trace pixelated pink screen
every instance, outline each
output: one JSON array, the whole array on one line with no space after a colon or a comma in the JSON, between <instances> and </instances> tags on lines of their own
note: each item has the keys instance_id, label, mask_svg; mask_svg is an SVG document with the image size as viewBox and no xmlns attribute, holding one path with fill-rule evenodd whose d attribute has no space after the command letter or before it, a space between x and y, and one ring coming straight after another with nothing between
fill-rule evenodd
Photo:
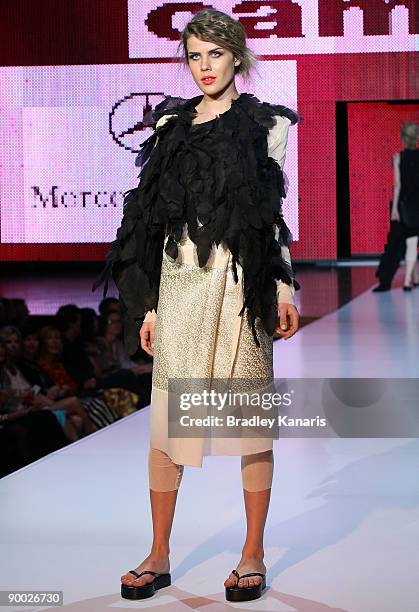
<instances>
[{"instance_id":1,"label":"pixelated pink screen","mask_svg":"<svg viewBox=\"0 0 419 612\"><path fill-rule=\"evenodd\" d=\"M142 117L168 94L187 98L201 94L183 62L174 60L181 30L192 15L205 6L212 6L240 20L247 31L248 43L260 60L250 84L235 80L239 92L249 91L264 101L288 106L298 111L303 121L290 129L284 170L289 184L283 212L293 235L292 256L303 260L337 258L339 206L349 206L352 254L381 253L388 228L392 181L392 157L401 147L399 131L402 121L418 119L418 6L414 0L290 0L201 3L180 1L96 0L61 3L43 0L36 11L23 9L22 3L0 9L0 21L7 24L0 45L0 254L3 260L102 260L122 218L123 193L137 184L138 170L133 163L141 142L151 134L151 128L142 126ZM347 157L349 201L340 203L337 182L340 176L338 147L344 147ZM346 111L346 135L339 141L337 105L344 103Z\"/></svg>"}]
</instances>

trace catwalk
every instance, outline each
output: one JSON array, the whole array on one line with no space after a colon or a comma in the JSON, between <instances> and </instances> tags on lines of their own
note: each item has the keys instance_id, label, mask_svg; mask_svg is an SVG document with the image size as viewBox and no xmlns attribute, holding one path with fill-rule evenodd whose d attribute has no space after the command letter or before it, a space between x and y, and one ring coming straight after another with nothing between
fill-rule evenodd
<instances>
[{"instance_id":1,"label":"catwalk","mask_svg":"<svg viewBox=\"0 0 419 612\"><path fill-rule=\"evenodd\" d=\"M57 609L90 611L141 609L176 612L195 610L209 612L237 609L289 612L299 609L308 612L416 612L417 594L419 495L417 476L419 441L415 439L284 438L274 442L275 462L273 490L265 537L268 588L260 601L243 604L230 604L224 600L223 581L239 559L244 531L239 457L206 457L203 469L186 467L178 500L171 544L172 586L148 600L133 602L120 599L119 576L145 558L151 542L147 470L149 427L149 408L144 409L1 480L1 535L3 558L0 589L43 589L64 591L64 607ZM419 358L418 328L419 288L407 296L398 288L384 294L363 293L339 309L302 328L291 341L274 343L275 370L283 376L348 377L416 377ZM12 607L8 610L37 610L53 608Z\"/></svg>"}]
</instances>

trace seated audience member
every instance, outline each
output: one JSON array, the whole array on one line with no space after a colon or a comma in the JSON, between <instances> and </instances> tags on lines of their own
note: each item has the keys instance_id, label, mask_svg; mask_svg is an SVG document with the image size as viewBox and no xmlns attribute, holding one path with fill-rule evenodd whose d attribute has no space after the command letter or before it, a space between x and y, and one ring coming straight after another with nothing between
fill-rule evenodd
<instances>
[{"instance_id":1,"label":"seated audience member","mask_svg":"<svg viewBox=\"0 0 419 612\"><path fill-rule=\"evenodd\" d=\"M101 353L99 357L102 373L112 372L122 368L130 369L134 374L150 373L152 369L151 363L143 364L139 364L131 359L126 350L122 339L123 327L121 316L117 313L111 313L106 317L99 317L99 330L97 340L99 344Z\"/></svg>"},{"instance_id":2,"label":"seated audience member","mask_svg":"<svg viewBox=\"0 0 419 612\"><path fill-rule=\"evenodd\" d=\"M151 392L151 381L139 384L141 382L138 376L127 369L116 368L115 371L105 371L101 363L103 351L108 347L103 347L102 338L97 337L99 327L97 313L92 308L84 308L80 310L81 316L81 331L80 335L83 346L91 361L97 381L99 387L103 389L107 404L115 408L121 416L126 416L143 406L149 404L149 396ZM138 364L130 361L129 365L138 369ZM108 317L116 316L119 320L119 314L111 312Z\"/></svg>"},{"instance_id":3,"label":"seated audience member","mask_svg":"<svg viewBox=\"0 0 419 612\"><path fill-rule=\"evenodd\" d=\"M92 364L98 387L103 390L104 396L108 406L114 407L121 416L125 416L136 410L141 399L136 392L138 380L136 380L127 385L127 377L123 375L130 372L122 371L121 376L109 375L103 376L103 372L96 359L98 352L102 352L103 348L98 341L97 334L99 325L97 313L91 308L80 308L80 341ZM140 388L143 392L144 385ZM144 391L141 395L145 395Z\"/></svg>"},{"instance_id":4,"label":"seated audience member","mask_svg":"<svg viewBox=\"0 0 419 612\"><path fill-rule=\"evenodd\" d=\"M53 399L57 389L52 380L44 370L36 363L39 355L39 326L29 319L21 330L21 349L19 353L19 367L25 376L32 384L36 384L46 390L47 395Z\"/></svg>"},{"instance_id":5,"label":"seated audience member","mask_svg":"<svg viewBox=\"0 0 419 612\"><path fill-rule=\"evenodd\" d=\"M9 324L16 326L19 330L23 327L27 321L29 317L29 310L26 303L24 299L18 298L11 299L12 314L12 318Z\"/></svg>"},{"instance_id":6,"label":"seated audience member","mask_svg":"<svg viewBox=\"0 0 419 612\"><path fill-rule=\"evenodd\" d=\"M80 340L84 348L86 348L90 342L95 342L96 338L98 334L99 326L99 320L97 315L94 309L90 308L81 308L80 311L81 322L80 327Z\"/></svg>"},{"instance_id":7,"label":"seated audience member","mask_svg":"<svg viewBox=\"0 0 419 612\"><path fill-rule=\"evenodd\" d=\"M138 363L132 360L127 353L121 337L123 329L120 315L112 311L107 317L99 316L99 335L94 343L89 344L90 357L95 366L98 378L103 388L116 387L121 387L136 393L139 397L139 407L150 404L151 389L152 363Z\"/></svg>"},{"instance_id":8,"label":"seated audience member","mask_svg":"<svg viewBox=\"0 0 419 612\"><path fill-rule=\"evenodd\" d=\"M0 337L5 341L8 352L8 361L6 369L13 391L27 398L32 396L31 403L43 410L51 410L63 428L70 442L79 439L79 429L82 436L97 431L79 400L75 396L64 398L60 397L59 390L47 374L40 369L36 364L23 357L23 344L20 331L15 326L6 326L0 330Z\"/></svg>"},{"instance_id":9,"label":"seated audience member","mask_svg":"<svg viewBox=\"0 0 419 612\"><path fill-rule=\"evenodd\" d=\"M34 403L25 403L25 396L13 390L11 381L8 374L8 351L5 340L0 337L0 477L7 475L52 452L66 446L69 442L61 426L52 412L43 410Z\"/></svg>"},{"instance_id":10,"label":"seated audience member","mask_svg":"<svg viewBox=\"0 0 419 612\"><path fill-rule=\"evenodd\" d=\"M100 319L106 320L110 314L117 313L115 314L121 315L119 304L119 299L112 297L106 297L100 302L99 307ZM139 342L138 348L136 352L132 357L135 361L135 363L139 362L142 364L148 364L153 362L153 358L144 351ZM150 371L148 368L144 371L148 372Z\"/></svg>"},{"instance_id":11,"label":"seated audience member","mask_svg":"<svg viewBox=\"0 0 419 612\"><path fill-rule=\"evenodd\" d=\"M93 366L95 376L99 387L106 390L111 388L124 389L138 395L138 408L150 404L152 363L137 363L130 358L121 339L122 331L122 322L118 311L110 308L109 314L105 317L101 316L98 318L94 310L89 308L80 309L81 321L80 337L81 343Z\"/></svg>"},{"instance_id":12,"label":"seated audience member","mask_svg":"<svg viewBox=\"0 0 419 612\"><path fill-rule=\"evenodd\" d=\"M107 297L102 299L99 305L99 314L104 317L107 317L110 313L115 312L120 314L119 301L117 298L111 297Z\"/></svg>"},{"instance_id":13,"label":"seated audience member","mask_svg":"<svg viewBox=\"0 0 419 612\"><path fill-rule=\"evenodd\" d=\"M40 344L38 364L50 377L59 388L61 396L66 397L75 395L79 398L81 403L86 410L92 422L99 428L103 427L113 422L119 418L118 414L113 408L108 406L102 394L96 393L93 397L84 384L82 385L72 378L61 358L63 351L63 344L60 332L56 327L50 326L45 326L40 331Z\"/></svg>"},{"instance_id":14,"label":"seated audience member","mask_svg":"<svg viewBox=\"0 0 419 612\"><path fill-rule=\"evenodd\" d=\"M46 395L59 407L68 410L70 413L72 421L76 424L78 432L83 436L92 433L98 429L91 420L86 410L81 401L76 395L65 397L62 391L47 373L37 362L39 355L39 330L29 321L24 327L22 333L22 340L21 357L18 364L24 374L31 384L38 385L44 390Z\"/></svg>"},{"instance_id":15,"label":"seated audience member","mask_svg":"<svg viewBox=\"0 0 419 612\"><path fill-rule=\"evenodd\" d=\"M11 301L7 298L2 297L0 300L0 328L10 324L13 317L12 312L12 305Z\"/></svg>"},{"instance_id":16,"label":"seated audience member","mask_svg":"<svg viewBox=\"0 0 419 612\"><path fill-rule=\"evenodd\" d=\"M97 384L93 366L84 348L80 333L81 333L81 320L80 309L75 305L70 304L59 307L55 317L57 327L61 333L63 348L61 358L62 363L70 376L78 384L81 391L86 392L90 392L96 390Z\"/></svg>"}]
</instances>

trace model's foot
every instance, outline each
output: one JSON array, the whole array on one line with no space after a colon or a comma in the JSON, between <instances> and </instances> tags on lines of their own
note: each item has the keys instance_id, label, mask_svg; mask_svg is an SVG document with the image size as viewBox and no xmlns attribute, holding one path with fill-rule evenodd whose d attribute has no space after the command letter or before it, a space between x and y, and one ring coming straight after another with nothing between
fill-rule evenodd
<instances>
[{"instance_id":1,"label":"model's foot","mask_svg":"<svg viewBox=\"0 0 419 612\"><path fill-rule=\"evenodd\" d=\"M159 573L170 573L170 562L168 556L160 557L150 554L141 564L134 569L139 574L143 571L148 570ZM128 586L140 586L154 581L155 577L150 574L145 574L139 578L136 579L134 575L128 572L121 577L121 582Z\"/></svg>"},{"instance_id":2,"label":"model's foot","mask_svg":"<svg viewBox=\"0 0 419 612\"><path fill-rule=\"evenodd\" d=\"M373 289L371 290L374 292L385 292L390 290L390 285L389 285L380 284Z\"/></svg>"},{"instance_id":3,"label":"model's foot","mask_svg":"<svg viewBox=\"0 0 419 612\"><path fill-rule=\"evenodd\" d=\"M266 567L262 559L258 558L242 557L236 569L239 574L240 575L253 572L260 572L266 575ZM224 587L232 587L236 586L238 582L238 586L243 588L256 586L260 584L263 580L261 576L256 576L245 578L241 578L239 581L234 574L230 573L229 578L224 583Z\"/></svg>"}]
</instances>

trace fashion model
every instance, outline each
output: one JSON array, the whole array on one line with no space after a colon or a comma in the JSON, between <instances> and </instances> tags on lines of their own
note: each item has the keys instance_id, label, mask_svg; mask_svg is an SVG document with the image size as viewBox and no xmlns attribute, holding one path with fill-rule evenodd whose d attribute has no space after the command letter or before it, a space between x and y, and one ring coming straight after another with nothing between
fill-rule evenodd
<instances>
[{"instance_id":1,"label":"fashion model","mask_svg":"<svg viewBox=\"0 0 419 612\"><path fill-rule=\"evenodd\" d=\"M227 601L241 601L259 598L266 586L263 537L270 498L273 470L272 437L171 437L168 431L168 380L177 379L273 380L273 335L277 327L282 338L289 338L297 332L299 316L292 297L299 286L294 277L288 248L291 236L282 216L282 199L285 195L283 168L289 126L298 122L297 113L283 106L269 104L248 93L237 93L235 75L248 77L256 59L247 45L244 27L228 15L210 8L198 12L183 30L180 44L186 65L202 95L189 99L167 96L152 112L156 130L143 144L136 163L141 169L139 186L125 194L123 221L108 255L106 267L95 287L111 273L119 290L127 350L131 355L139 345L138 328L142 348L154 358L151 409L151 435L148 464L154 540L149 555L134 569L122 575L121 595L127 599L149 598L158 589L170 585L169 542L178 491L185 465L201 467L204 455L241 455L241 470L247 527L241 558L224 583Z\"/></svg>"},{"instance_id":2,"label":"fashion model","mask_svg":"<svg viewBox=\"0 0 419 612\"><path fill-rule=\"evenodd\" d=\"M391 220L400 221L402 238L406 241L405 261L404 290L411 291L412 287L419 285L419 276L416 268L419 231L419 149L417 145L419 138L419 124L413 123L405 123L401 129L401 137L405 148L394 155L393 160L394 179L393 186L394 191Z\"/></svg>"}]
</instances>

